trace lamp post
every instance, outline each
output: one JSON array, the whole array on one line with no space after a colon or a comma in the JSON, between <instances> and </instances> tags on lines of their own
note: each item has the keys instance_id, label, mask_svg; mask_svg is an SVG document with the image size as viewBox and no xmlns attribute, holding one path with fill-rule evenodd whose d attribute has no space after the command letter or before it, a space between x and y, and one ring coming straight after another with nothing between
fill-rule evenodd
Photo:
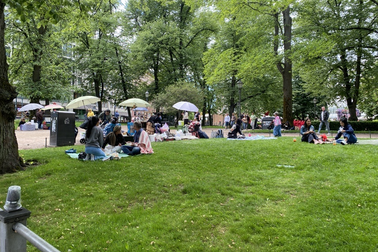
<instances>
[{"instance_id":1,"label":"lamp post","mask_svg":"<svg viewBox=\"0 0 378 252\"><path fill-rule=\"evenodd\" d=\"M239 94L238 107L238 116L240 119L241 115L241 91L243 84L243 83L240 79L237 83L237 86L239 90Z\"/></svg>"},{"instance_id":2,"label":"lamp post","mask_svg":"<svg viewBox=\"0 0 378 252\"><path fill-rule=\"evenodd\" d=\"M149 93L148 90L145 92L146 100L148 102Z\"/></svg>"},{"instance_id":3,"label":"lamp post","mask_svg":"<svg viewBox=\"0 0 378 252\"><path fill-rule=\"evenodd\" d=\"M317 99L315 98L313 99L314 107L314 120L316 116L316 107Z\"/></svg>"}]
</instances>

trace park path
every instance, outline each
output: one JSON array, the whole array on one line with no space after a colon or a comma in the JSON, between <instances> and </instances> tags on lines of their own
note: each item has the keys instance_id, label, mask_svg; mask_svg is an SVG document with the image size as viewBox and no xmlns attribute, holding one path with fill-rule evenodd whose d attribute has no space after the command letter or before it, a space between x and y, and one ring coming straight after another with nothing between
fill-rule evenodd
<instances>
[{"instance_id":1,"label":"park path","mask_svg":"<svg viewBox=\"0 0 378 252\"><path fill-rule=\"evenodd\" d=\"M49 147L50 135L50 130L22 131L16 130L16 134L18 145L20 150L45 148L45 146ZM357 134L357 138L367 138L378 139L378 134ZM290 133L286 131L282 131L282 137L299 137L299 133ZM203 130L210 138L212 131L217 131L220 127L216 128L207 128ZM271 136L273 135L270 133L259 133L257 129L252 135ZM79 133L76 139L76 145L80 145L80 133L85 131L79 128ZM223 129L224 135L226 136L227 131ZM177 130L171 130L172 133L175 134ZM128 128L125 126L123 126L123 130L126 130Z\"/></svg>"}]
</instances>

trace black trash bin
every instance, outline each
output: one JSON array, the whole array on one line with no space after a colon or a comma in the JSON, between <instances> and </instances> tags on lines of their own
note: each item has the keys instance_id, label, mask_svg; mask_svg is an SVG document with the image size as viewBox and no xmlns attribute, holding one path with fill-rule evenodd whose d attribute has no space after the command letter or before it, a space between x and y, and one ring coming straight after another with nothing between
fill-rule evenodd
<instances>
[{"instance_id":1,"label":"black trash bin","mask_svg":"<svg viewBox=\"0 0 378 252\"><path fill-rule=\"evenodd\" d=\"M274 117L265 117L263 118L262 119L262 129L268 129L268 128L271 123L273 119L274 121Z\"/></svg>"},{"instance_id":2,"label":"black trash bin","mask_svg":"<svg viewBox=\"0 0 378 252\"><path fill-rule=\"evenodd\" d=\"M51 114L50 138L50 146L61 146L74 145L75 141L75 113L66 111L56 111Z\"/></svg>"}]
</instances>

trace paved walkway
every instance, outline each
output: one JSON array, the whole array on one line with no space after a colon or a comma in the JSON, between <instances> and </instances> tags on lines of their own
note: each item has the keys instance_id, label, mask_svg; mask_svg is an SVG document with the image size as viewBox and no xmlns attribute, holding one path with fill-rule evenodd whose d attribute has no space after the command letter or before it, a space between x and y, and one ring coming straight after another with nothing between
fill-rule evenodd
<instances>
[{"instance_id":1,"label":"paved walkway","mask_svg":"<svg viewBox=\"0 0 378 252\"><path fill-rule=\"evenodd\" d=\"M36 149L45 148L45 146L49 147L50 137L50 130L21 131L17 130L16 135L18 142L19 148L20 150L29 149ZM367 138L378 139L378 134L357 134L357 138ZM291 133L287 131L282 131L282 137L300 137L299 133ZM210 138L211 136L211 132L216 131L221 128L207 128L203 130ZM272 133L261 133L257 130L250 134L252 135L273 136ZM80 133L85 131L79 128L79 133L76 140L76 144L80 146ZM223 129L224 134L226 137L228 130ZM177 130L171 130L172 133L175 134ZM123 130L126 130L126 126L123 126ZM335 136L333 133L330 138ZM370 143L376 143L374 141Z\"/></svg>"}]
</instances>

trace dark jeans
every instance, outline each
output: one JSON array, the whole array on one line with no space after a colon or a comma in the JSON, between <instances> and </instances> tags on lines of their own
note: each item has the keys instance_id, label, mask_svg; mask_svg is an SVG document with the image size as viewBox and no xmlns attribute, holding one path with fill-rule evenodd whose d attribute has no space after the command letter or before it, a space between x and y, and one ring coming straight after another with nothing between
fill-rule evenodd
<instances>
[{"instance_id":1,"label":"dark jeans","mask_svg":"<svg viewBox=\"0 0 378 252\"><path fill-rule=\"evenodd\" d=\"M38 129L41 129L42 127L42 123L44 122L39 120L37 121L38 125Z\"/></svg>"},{"instance_id":2,"label":"dark jeans","mask_svg":"<svg viewBox=\"0 0 378 252\"><path fill-rule=\"evenodd\" d=\"M133 155L137 155L140 154L140 148L135 146L125 146L125 145L121 147L122 150L125 154L133 156Z\"/></svg>"},{"instance_id":3,"label":"dark jeans","mask_svg":"<svg viewBox=\"0 0 378 252\"><path fill-rule=\"evenodd\" d=\"M352 144L357 142L357 139L355 135L346 133L343 133L343 137L348 139L347 142L348 144ZM338 143L339 143L345 139L340 138L335 141Z\"/></svg>"},{"instance_id":4,"label":"dark jeans","mask_svg":"<svg viewBox=\"0 0 378 252\"><path fill-rule=\"evenodd\" d=\"M301 141L304 142L313 143L314 138L316 140L318 140L318 138L315 133L309 133L311 134L306 134L302 135L302 137Z\"/></svg>"}]
</instances>

